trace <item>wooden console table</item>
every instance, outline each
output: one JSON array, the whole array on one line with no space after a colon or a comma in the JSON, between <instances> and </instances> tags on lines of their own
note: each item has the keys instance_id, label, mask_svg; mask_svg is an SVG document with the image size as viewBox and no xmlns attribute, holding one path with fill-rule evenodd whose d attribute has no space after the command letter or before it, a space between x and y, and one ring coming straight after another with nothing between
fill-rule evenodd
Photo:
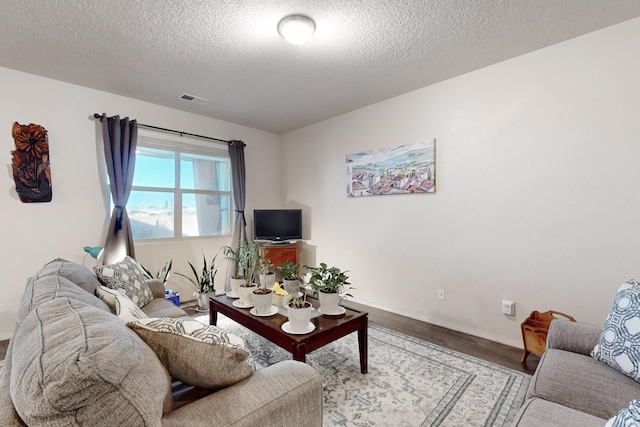
<instances>
[{"instance_id":1,"label":"wooden console table","mask_svg":"<svg viewBox=\"0 0 640 427\"><path fill-rule=\"evenodd\" d=\"M266 258L270 260L274 266L279 267L283 265L286 260L294 264L299 264L299 249L297 244L278 244L268 245L268 244L264 246L267 250Z\"/></svg>"}]
</instances>

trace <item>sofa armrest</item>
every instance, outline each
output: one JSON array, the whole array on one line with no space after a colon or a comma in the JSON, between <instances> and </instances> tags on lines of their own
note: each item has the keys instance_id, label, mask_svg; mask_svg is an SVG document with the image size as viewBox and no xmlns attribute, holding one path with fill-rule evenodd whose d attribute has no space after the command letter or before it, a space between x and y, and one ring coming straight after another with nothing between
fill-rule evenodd
<instances>
[{"instance_id":1,"label":"sofa armrest","mask_svg":"<svg viewBox=\"0 0 640 427\"><path fill-rule=\"evenodd\" d=\"M601 330L593 326L580 323L563 320L553 320L550 325L547 337L547 349L558 349L586 355L589 355L599 340Z\"/></svg>"},{"instance_id":2,"label":"sofa armrest","mask_svg":"<svg viewBox=\"0 0 640 427\"><path fill-rule=\"evenodd\" d=\"M162 426L206 425L217 426L241 426L322 427L322 384L318 373L311 367L303 363L289 360L280 362L260 370L244 380L179 408L162 417Z\"/></svg>"},{"instance_id":3,"label":"sofa armrest","mask_svg":"<svg viewBox=\"0 0 640 427\"><path fill-rule=\"evenodd\" d=\"M165 298L165 288L163 283L161 279L149 279L145 281L146 283L149 287L152 293L154 299L155 298Z\"/></svg>"}]
</instances>

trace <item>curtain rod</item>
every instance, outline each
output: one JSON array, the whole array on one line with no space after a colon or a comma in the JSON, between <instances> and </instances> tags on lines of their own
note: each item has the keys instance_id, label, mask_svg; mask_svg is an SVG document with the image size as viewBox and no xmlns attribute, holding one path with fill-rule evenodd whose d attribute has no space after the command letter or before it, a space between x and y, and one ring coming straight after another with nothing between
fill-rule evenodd
<instances>
[{"instance_id":1,"label":"curtain rod","mask_svg":"<svg viewBox=\"0 0 640 427\"><path fill-rule=\"evenodd\" d=\"M157 130L167 132L179 134L181 136L185 135L204 139L217 141L222 142L229 144L231 143L231 141L219 139L211 137L194 134L186 132L178 131L170 129L164 128L138 123L138 126L141 127ZM93 117L97 119L101 119L102 115L97 113L94 113Z\"/></svg>"}]
</instances>

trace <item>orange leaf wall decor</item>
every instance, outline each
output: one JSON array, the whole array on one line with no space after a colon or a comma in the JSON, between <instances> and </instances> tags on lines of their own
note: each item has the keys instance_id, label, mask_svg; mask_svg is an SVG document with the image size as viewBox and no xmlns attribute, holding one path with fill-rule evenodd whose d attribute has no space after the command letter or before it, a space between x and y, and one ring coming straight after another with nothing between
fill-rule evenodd
<instances>
[{"instance_id":1,"label":"orange leaf wall decor","mask_svg":"<svg viewBox=\"0 0 640 427\"><path fill-rule=\"evenodd\" d=\"M12 151L12 167L16 190L22 203L43 202L50 202L52 198L51 176L49 160L49 149L47 132L44 127L34 124L24 125L14 122L12 133L15 142L16 150Z\"/></svg>"}]
</instances>

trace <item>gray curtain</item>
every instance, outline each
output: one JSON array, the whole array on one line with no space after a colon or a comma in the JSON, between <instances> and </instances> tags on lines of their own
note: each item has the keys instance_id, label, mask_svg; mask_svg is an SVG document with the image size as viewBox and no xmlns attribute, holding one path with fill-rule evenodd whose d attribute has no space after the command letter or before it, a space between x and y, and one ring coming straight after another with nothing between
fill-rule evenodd
<instances>
[{"instance_id":1,"label":"gray curtain","mask_svg":"<svg viewBox=\"0 0 640 427\"><path fill-rule=\"evenodd\" d=\"M232 179L232 188L235 207L234 229L232 237L231 247L236 251L240 241L247 241L245 212L246 182L244 150L245 144L241 141L231 140L228 147L231 165ZM230 279L233 275L235 268L233 261L228 261L228 265L227 274L225 282L225 291L231 291Z\"/></svg>"},{"instance_id":2,"label":"gray curtain","mask_svg":"<svg viewBox=\"0 0 640 427\"><path fill-rule=\"evenodd\" d=\"M131 190L135 166L135 154L137 143L137 122L128 118L120 119L120 116L108 117L104 113L101 118L106 164L110 182L111 193L114 204L105 243L103 260L103 264L110 264L122 260L128 255L135 259L135 253L131 225L127 213L126 206Z\"/></svg>"}]
</instances>

